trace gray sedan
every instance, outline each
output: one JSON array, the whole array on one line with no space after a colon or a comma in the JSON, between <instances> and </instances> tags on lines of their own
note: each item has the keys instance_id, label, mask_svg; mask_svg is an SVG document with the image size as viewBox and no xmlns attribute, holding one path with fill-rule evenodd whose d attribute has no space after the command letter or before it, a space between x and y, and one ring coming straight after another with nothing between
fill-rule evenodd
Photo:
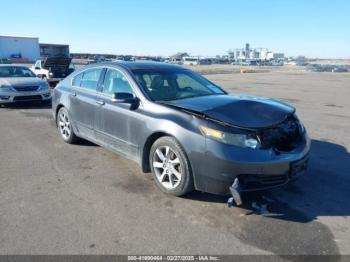
<instances>
[{"instance_id":1,"label":"gray sedan","mask_svg":"<svg viewBox=\"0 0 350 262\"><path fill-rule=\"evenodd\" d=\"M221 88L198 74L179 66L160 63L136 62L116 62L91 65L75 72L60 83L54 91L53 100L53 114L63 140L68 143L74 143L79 138L87 139L108 149L138 162L144 172L152 172L156 183L163 192L179 196L186 194L194 189L217 194L238 193L246 191L265 189L286 184L306 171L310 146L310 142L303 124L299 121L294 108L282 102L267 98L228 94Z\"/></svg>"},{"instance_id":2,"label":"gray sedan","mask_svg":"<svg viewBox=\"0 0 350 262\"><path fill-rule=\"evenodd\" d=\"M20 65L0 65L0 104L5 104L17 102L28 101L37 101L50 102L51 98L51 93L47 82L36 77L34 73L28 68L24 66Z\"/></svg>"}]
</instances>

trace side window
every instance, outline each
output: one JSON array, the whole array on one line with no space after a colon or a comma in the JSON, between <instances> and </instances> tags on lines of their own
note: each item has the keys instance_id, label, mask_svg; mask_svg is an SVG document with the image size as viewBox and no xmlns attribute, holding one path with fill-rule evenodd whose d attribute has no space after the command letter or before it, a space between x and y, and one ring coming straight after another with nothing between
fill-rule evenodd
<instances>
[{"instance_id":1,"label":"side window","mask_svg":"<svg viewBox=\"0 0 350 262\"><path fill-rule=\"evenodd\" d=\"M128 93L133 94L132 88L127 79L122 73L116 70L110 69L108 69L105 76L104 83L104 87L102 92L106 94L113 94L119 92L124 93Z\"/></svg>"},{"instance_id":2,"label":"side window","mask_svg":"<svg viewBox=\"0 0 350 262\"><path fill-rule=\"evenodd\" d=\"M98 84L102 70L102 68L98 68L100 69L93 69L85 71L84 72L80 82L80 87L81 87L92 90L96 90L98 86Z\"/></svg>"},{"instance_id":3,"label":"side window","mask_svg":"<svg viewBox=\"0 0 350 262\"><path fill-rule=\"evenodd\" d=\"M77 75L73 78L72 84L73 86L77 86L80 87L81 81L84 73L81 73Z\"/></svg>"}]
</instances>

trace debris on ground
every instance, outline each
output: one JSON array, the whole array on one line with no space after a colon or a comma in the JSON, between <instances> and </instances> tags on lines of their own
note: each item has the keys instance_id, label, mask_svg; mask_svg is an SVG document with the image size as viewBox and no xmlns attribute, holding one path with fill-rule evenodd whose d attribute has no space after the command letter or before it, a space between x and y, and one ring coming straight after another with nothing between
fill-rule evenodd
<instances>
[{"instance_id":1,"label":"debris on ground","mask_svg":"<svg viewBox=\"0 0 350 262\"><path fill-rule=\"evenodd\" d=\"M252 202L252 208L259 214L267 214L269 213L267 209L267 204L260 204L260 205L256 202Z\"/></svg>"},{"instance_id":2,"label":"debris on ground","mask_svg":"<svg viewBox=\"0 0 350 262\"><path fill-rule=\"evenodd\" d=\"M240 192L240 187L238 178L236 178L234 182L230 188L229 188L232 195L232 196L228 201L228 205L229 207L233 207L234 205L239 206L243 205Z\"/></svg>"},{"instance_id":3,"label":"debris on ground","mask_svg":"<svg viewBox=\"0 0 350 262\"><path fill-rule=\"evenodd\" d=\"M227 203L229 208L231 208L235 207L235 203L233 197L229 198Z\"/></svg>"}]
</instances>

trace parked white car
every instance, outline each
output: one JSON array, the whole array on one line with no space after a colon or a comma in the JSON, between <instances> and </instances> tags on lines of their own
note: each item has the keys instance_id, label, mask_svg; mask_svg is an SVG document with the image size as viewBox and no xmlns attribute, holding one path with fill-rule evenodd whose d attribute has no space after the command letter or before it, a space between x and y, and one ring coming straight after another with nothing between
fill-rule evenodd
<instances>
[{"instance_id":1,"label":"parked white car","mask_svg":"<svg viewBox=\"0 0 350 262\"><path fill-rule=\"evenodd\" d=\"M31 70L33 71L35 75L42 79L48 81L49 85L51 86L55 86L58 82L62 80L75 70L74 66L71 63L71 58L63 57L49 57L43 60L37 60L34 66L32 66Z\"/></svg>"}]
</instances>

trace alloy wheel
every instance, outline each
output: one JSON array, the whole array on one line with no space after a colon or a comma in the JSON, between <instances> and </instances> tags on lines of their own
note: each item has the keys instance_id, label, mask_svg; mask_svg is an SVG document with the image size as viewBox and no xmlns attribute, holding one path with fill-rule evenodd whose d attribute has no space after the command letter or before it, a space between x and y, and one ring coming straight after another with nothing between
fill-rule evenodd
<instances>
[{"instance_id":1,"label":"alloy wheel","mask_svg":"<svg viewBox=\"0 0 350 262\"><path fill-rule=\"evenodd\" d=\"M62 136L65 140L68 140L70 138L72 130L71 131L71 126L68 114L65 110L61 110L59 113L58 118L59 121L58 122L59 129Z\"/></svg>"},{"instance_id":2,"label":"alloy wheel","mask_svg":"<svg viewBox=\"0 0 350 262\"><path fill-rule=\"evenodd\" d=\"M162 146L158 147L154 153L153 160L153 166L156 176L158 180L166 189L171 190L175 189L180 183L182 178L182 167L180 158L176 154L173 149L168 146Z\"/></svg>"}]
</instances>

